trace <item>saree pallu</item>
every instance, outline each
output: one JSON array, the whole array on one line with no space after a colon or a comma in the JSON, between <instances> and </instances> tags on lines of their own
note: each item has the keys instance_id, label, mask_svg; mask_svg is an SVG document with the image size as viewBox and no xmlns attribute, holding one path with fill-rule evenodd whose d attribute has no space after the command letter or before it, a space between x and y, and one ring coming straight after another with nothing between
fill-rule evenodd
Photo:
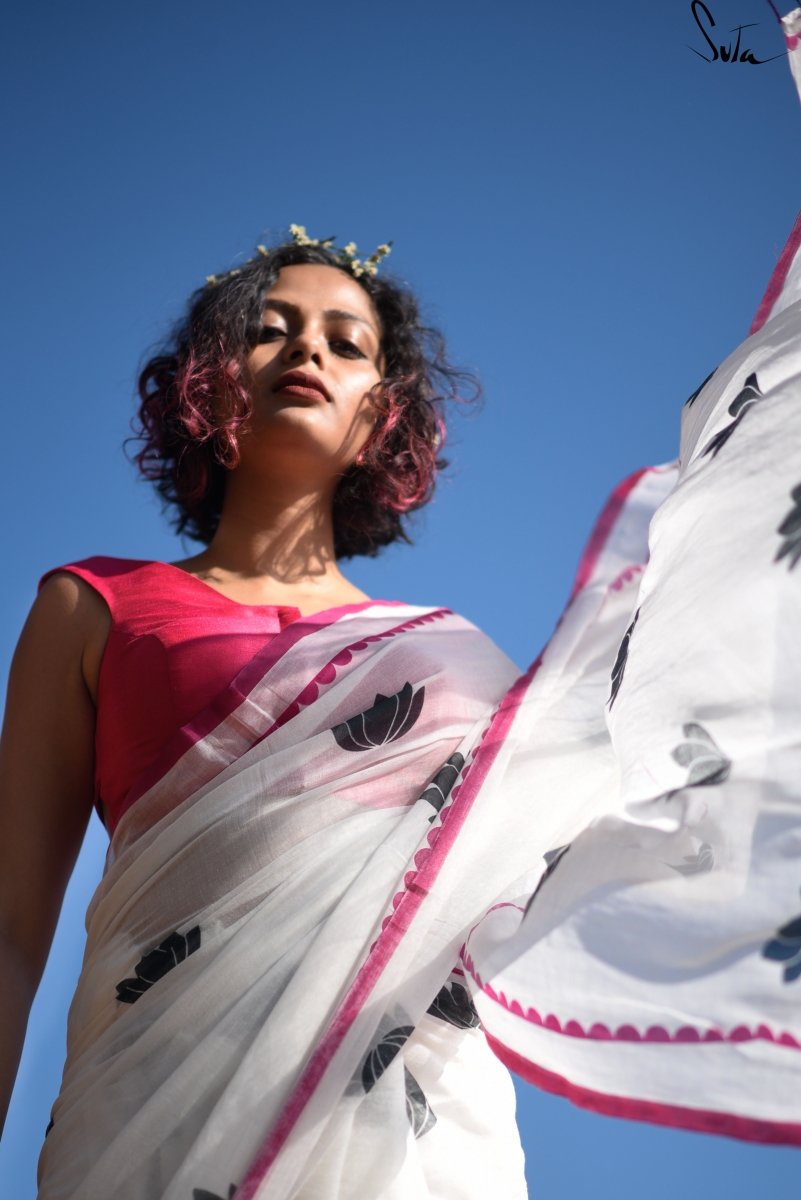
<instances>
[{"instance_id":1,"label":"saree pallu","mask_svg":"<svg viewBox=\"0 0 801 1200\"><path fill-rule=\"evenodd\" d=\"M648 521L645 493L652 471L630 478L613 494L585 554L565 620L542 659L506 696L495 724L506 744L482 785L507 795L534 788L542 801L573 809L580 792L591 798L590 819L577 834L553 838L540 882L487 914L471 931L460 954L482 1023L498 1056L523 1077L595 1111L758 1141L801 1145L801 488L801 214L774 271L747 338L690 396L683 409L680 452L671 489ZM791 71L801 90L801 8L782 19ZM648 525L648 550L639 557L634 537ZM571 666L563 646L575 629ZM593 655L605 663L596 675Z\"/></svg>"},{"instance_id":2,"label":"saree pallu","mask_svg":"<svg viewBox=\"0 0 801 1200\"><path fill-rule=\"evenodd\" d=\"M524 676L480 631L447 610L378 604L289 625L141 779L114 834L105 876L89 909L86 960L70 1015L68 1064L41 1160L41 1200L313 1200L452 1200L525 1196L510 1080L488 1048L525 1078L599 1111L758 1140L801 1143L801 225L798 220L747 339L692 395L684 408L679 462L638 472L615 490L588 544L568 606L548 646ZM784 19L793 70L798 69L801 10Z\"/></svg>"}]
</instances>

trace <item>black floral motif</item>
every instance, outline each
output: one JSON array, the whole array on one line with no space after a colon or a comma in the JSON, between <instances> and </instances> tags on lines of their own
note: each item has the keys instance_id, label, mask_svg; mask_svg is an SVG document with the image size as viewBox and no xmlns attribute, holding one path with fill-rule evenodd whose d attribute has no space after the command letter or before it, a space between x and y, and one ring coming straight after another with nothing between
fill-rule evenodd
<instances>
[{"instance_id":1,"label":"black floral motif","mask_svg":"<svg viewBox=\"0 0 801 1200\"><path fill-rule=\"evenodd\" d=\"M461 1029L480 1027L480 1021L467 989L462 985L454 981L450 986L446 983L440 990L427 1011L431 1015L438 1017Z\"/></svg>"},{"instance_id":2,"label":"black floral motif","mask_svg":"<svg viewBox=\"0 0 801 1200\"><path fill-rule=\"evenodd\" d=\"M759 387L756 374L752 373L748 376L742 389L728 407L729 415L735 419L711 438L702 452L702 457L710 454L714 457L727 442L743 419L747 411L759 400L764 397Z\"/></svg>"},{"instance_id":3,"label":"black floral motif","mask_svg":"<svg viewBox=\"0 0 801 1200\"><path fill-rule=\"evenodd\" d=\"M793 506L780 524L777 531L782 536L784 540L775 557L775 563L786 557L791 571L801 558L801 482L790 491Z\"/></svg>"},{"instance_id":4,"label":"black floral motif","mask_svg":"<svg viewBox=\"0 0 801 1200\"><path fill-rule=\"evenodd\" d=\"M125 1003L133 1003L156 982L200 947L201 935L200 927L196 926L185 934L176 931L171 934L154 949L148 952L134 967L135 977L125 979L116 985L117 999Z\"/></svg>"},{"instance_id":5,"label":"black floral motif","mask_svg":"<svg viewBox=\"0 0 801 1200\"><path fill-rule=\"evenodd\" d=\"M696 854L684 856L682 864L671 864L674 870L681 874L688 875L708 872L714 867L714 853L710 844L702 841Z\"/></svg>"},{"instance_id":6,"label":"black floral motif","mask_svg":"<svg viewBox=\"0 0 801 1200\"><path fill-rule=\"evenodd\" d=\"M775 936L763 945L762 956L768 959L784 963L783 978L785 983L793 982L801 976L801 915L798 915L776 931Z\"/></svg>"},{"instance_id":7,"label":"black floral motif","mask_svg":"<svg viewBox=\"0 0 801 1200\"><path fill-rule=\"evenodd\" d=\"M630 640L639 615L639 607L635 613L632 621L623 637L612 671L611 682L611 691L608 703L611 709L617 696L623 677L628 654Z\"/></svg>"},{"instance_id":8,"label":"black floral motif","mask_svg":"<svg viewBox=\"0 0 801 1200\"><path fill-rule=\"evenodd\" d=\"M361 1083L365 1093L369 1092L393 1061L415 1029L412 1025L395 1027L381 1037L366 1057L361 1074ZM419 1084L408 1069L404 1066L404 1074L407 1115L415 1138L419 1138L429 1131L436 1123L436 1117L431 1109Z\"/></svg>"},{"instance_id":9,"label":"black floral motif","mask_svg":"<svg viewBox=\"0 0 801 1200\"><path fill-rule=\"evenodd\" d=\"M698 723L687 723L682 726L682 731L686 740L672 751L672 758L681 765L687 767L689 772L685 786L714 785L726 780L730 772L731 762L720 750L707 731Z\"/></svg>"},{"instance_id":10,"label":"black floral motif","mask_svg":"<svg viewBox=\"0 0 801 1200\"><path fill-rule=\"evenodd\" d=\"M419 1084L409 1070L405 1069L406 1110L414 1137L418 1139L431 1130L436 1123L437 1119L426 1098Z\"/></svg>"},{"instance_id":11,"label":"black floral motif","mask_svg":"<svg viewBox=\"0 0 801 1200\"><path fill-rule=\"evenodd\" d=\"M443 806L455 782L464 766L465 760L464 756L456 751L440 769L421 795L420 799L429 803L434 807L435 812L429 820L433 821Z\"/></svg>"},{"instance_id":12,"label":"black floral motif","mask_svg":"<svg viewBox=\"0 0 801 1200\"><path fill-rule=\"evenodd\" d=\"M681 787L668 791L660 798L668 802L686 788L693 787L713 786L724 782L729 776L732 764L716 744L710 734L698 722L688 722L681 727L685 740L670 752L675 761L688 769L686 782ZM714 850L709 842L700 842L696 853L683 856L682 863L668 863L678 874L689 875L704 873L712 870L715 864Z\"/></svg>"},{"instance_id":13,"label":"black floral motif","mask_svg":"<svg viewBox=\"0 0 801 1200\"><path fill-rule=\"evenodd\" d=\"M227 1197L222 1197L217 1194L204 1189L194 1188L192 1195L192 1200L232 1200L236 1190L236 1185L231 1184L228 1192Z\"/></svg>"},{"instance_id":14,"label":"black floral motif","mask_svg":"<svg viewBox=\"0 0 801 1200\"><path fill-rule=\"evenodd\" d=\"M691 407L703 389L715 373L717 366L703 381L695 391L690 396L685 403L684 407Z\"/></svg>"},{"instance_id":15,"label":"black floral motif","mask_svg":"<svg viewBox=\"0 0 801 1200\"><path fill-rule=\"evenodd\" d=\"M416 692L408 681L401 690L391 696L376 695L374 704L363 712L332 728L332 732L341 749L352 751L364 751L398 739L412 727L419 717L424 701L425 687L421 686Z\"/></svg>"},{"instance_id":16,"label":"black floral motif","mask_svg":"<svg viewBox=\"0 0 801 1200\"><path fill-rule=\"evenodd\" d=\"M369 1092L394 1059L415 1028L410 1025L396 1027L381 1037L374 1047L369 1051L362 1068L361 1077L362 1085L365 1092Z\"/></svg>"}]
</instances>

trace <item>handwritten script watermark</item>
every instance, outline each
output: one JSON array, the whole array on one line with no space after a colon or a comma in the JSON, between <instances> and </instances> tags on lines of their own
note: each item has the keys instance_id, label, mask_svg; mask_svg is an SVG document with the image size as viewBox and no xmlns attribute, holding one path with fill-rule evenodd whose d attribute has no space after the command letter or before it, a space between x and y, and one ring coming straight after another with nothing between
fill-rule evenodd
<instances>
[{"instance_id":1,"label":"handwritten script watermark","mask_svg":"<svg viewBox=\"0 0 801 1200\"><path fill-rule=\"evenodd\" d=\"M756 26L756 22L733 27L728 33L736 34L736 41L730 40L726 43L720 42L710 34L716 27L716 23L707 5L701 0L692 0L690 7L693 18L712 56L690 46L687 48L707 62L744 63L751 65L758 65L786 56L783 54L775 55L768 58L757 58L751 49L742 46L742 31Z\"/></svg>"}]
</instances>

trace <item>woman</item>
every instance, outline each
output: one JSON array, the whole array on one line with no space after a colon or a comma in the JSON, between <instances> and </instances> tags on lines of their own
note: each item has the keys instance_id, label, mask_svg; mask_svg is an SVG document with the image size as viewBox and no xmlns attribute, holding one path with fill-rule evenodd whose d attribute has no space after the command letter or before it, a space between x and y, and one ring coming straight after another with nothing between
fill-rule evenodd
<instances>
[{"instance_id":1,"label":"woman","mask_svg":"<svg viewBox=\"0 0 801 1200\"><path fill-rule=\"evenodd\" d=\"M177 565L94 558L47 573L23 635L12 675L5 749L7 778L26 770L24 812L7 811L18 847L35 840L38 862L9 884L3 926L18 986L9 1015L21 1029L94 794L112 839L107 870L92 907L86 963L71 1011L68 1064L41 1162L41 1197L228 1195L287 1106L299 1072L402 885L407 856L427 835L457 771L457 755L518 674L512 663L479 631L447 611L369 599L343 576L338 561L405 536L401 517L431 495L443 426L434 384L459 382L437 334L421 326L412 295L374 273L381 251L365 264L294 227L292 240L201 288L170 350L150 361L141 376L142 467L178 511L177 526L207 544L202 553ZM451 931L434 939L412 988L391 1007L361 1055L344 1165L341 1141L280 1156L292 1195L470 1194L481 1184L510 1196L526 1194L511 1081L487 1047L459 976L446 984L458 950ZM32 713L49 749L30 779ZM459 1143L463 1186L441 1174Z\"/></svg>"},{"instance_id":2,"label":"woman","mask_svg":"<svg viewBox=\"0 0 801 1200\"><path fill-rule=\"evenodd\" d=\"M174 353L154 360L143 375L144 466L208 550L177 565L91 560L46 579L15 663L6 750L6 837L27 848L3 894L5 957L16 988L5 1024L20 1029L88 809L93 688L98 704L98 789L112 837L108 868L88 913L88 952L70 1018L69 1063L42 1159L42 1197L374 1197L524 1195L509 1080L487 1055L487 1045L523 1076L601 1111L761 1140L799 1144L798 893L799 563L801 513L801 221L791 236L748 337L688 400L679 464L636 473L613 493L584 554L569 606L544 653L523 677L481 633L450 612L366 599L340 575L336 558L374 550L400 531L400 513L426 499L439 435L427 373L417 420L393 441L415 379L394 340L409 330L409 308L387 321L378 280L348 251L310 245L305 233L207 288ZM237 310L244 362L216 341L215 315ZM164 717L165 657L178 731L158 747L150 723ZM792 61L798 56L801 15L784 19ZM202 349L210 345L224 373L212 379ZM359 483L376 468L379 502ZM114 685L126 665L136 685ZM63 836L48 840L55 810Z\"/></svg>"}]
</instances>

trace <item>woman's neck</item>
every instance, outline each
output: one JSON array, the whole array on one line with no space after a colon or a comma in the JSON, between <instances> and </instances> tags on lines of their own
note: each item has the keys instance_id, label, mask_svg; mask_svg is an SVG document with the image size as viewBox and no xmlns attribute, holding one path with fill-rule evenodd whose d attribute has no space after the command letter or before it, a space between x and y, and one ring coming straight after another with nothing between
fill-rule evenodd
<instances>
[{"instance_id":1,"label":"woman's neck","mask_svg":"<svg viewBox=\"0 0 801 1200\"><path fill-rule=\"evenodd\" d=\"M236 471L228 477L224 506L219 525L207 549L178 565L229 592L233 599L248 594L250 603L283 603L303 608L318 602L324 607L368 598L344 577L336 562L332 513L333 489L271 492L269 488L252 489L238 486ZM253 596L268 597L264 600L253 600Z\"/></svg>"}]
</instances>

